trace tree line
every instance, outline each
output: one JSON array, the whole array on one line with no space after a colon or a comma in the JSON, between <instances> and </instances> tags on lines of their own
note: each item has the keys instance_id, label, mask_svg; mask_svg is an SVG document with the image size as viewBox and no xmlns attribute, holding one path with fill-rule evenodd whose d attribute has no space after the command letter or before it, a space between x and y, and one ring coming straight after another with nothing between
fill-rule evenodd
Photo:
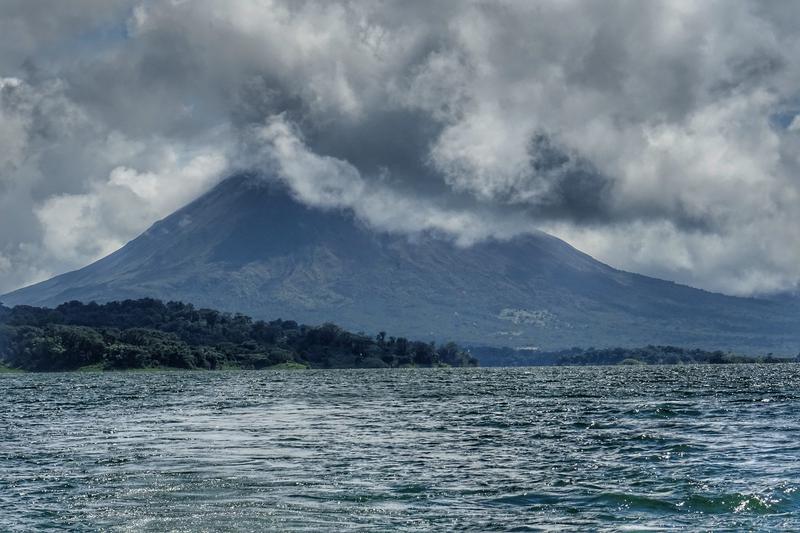
<instances>
[{"instance_id":1,"label":"tree line","mask_svg":"<svg viewBox=\"0 0 800 533\"><path fill-rule=\"evenodd\" d=\"M800 354L796 359L776 357L771 354L760 356L746 356L718 350L713 351L694 348L688 348L665 345L649 345L644 347L626 348L622 347L604 348L584 348L576 347L555 351L526 350L509 347L471 347L469 351L479 357L484 366L580 366L634 364L659 365L686 364L776 363L800 361Z\"/></svg>"},{"instance_id":2,"label":"tree line","mask_svg":"<svg viewBox=\"0 0 800 533\"><path fill-rule=\"evenodd\" d=\"M374 337L359 333L351 333L331 323L308 327L291 320L254 320L246 315L199 308L184 302L165 302L150 298L110 302L103 304L73 301L51 308L27 306L5 307L0 304L0 362L10 367L33 371L64 371L90 367L109 369L179 368L183 369L264 368L284 364L295 364L313 368L398 367L411 366L475 366L478 362L454 343L438 345L432 342L415 341L381 332Z\"/></svg>"}]
</instances>

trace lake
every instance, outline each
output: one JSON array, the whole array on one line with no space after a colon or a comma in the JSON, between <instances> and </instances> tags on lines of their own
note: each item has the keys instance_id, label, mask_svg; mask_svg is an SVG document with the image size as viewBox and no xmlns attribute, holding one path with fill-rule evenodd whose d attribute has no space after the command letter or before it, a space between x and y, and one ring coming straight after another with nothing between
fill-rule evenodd
<instances>
[{"instance_id":1,"label":"lake","mask_svg":"<svg viewBox=\"0 0 800 533\"><path fill-rule=\"evenodd\" d=\"M0 374L0 531L27 531L41 529L146 531L263 530L342 531L507 530L511 531L656 529L800 531L800 364L714 366L463 369L22 374Z\"/></svg>"}]
</instances>

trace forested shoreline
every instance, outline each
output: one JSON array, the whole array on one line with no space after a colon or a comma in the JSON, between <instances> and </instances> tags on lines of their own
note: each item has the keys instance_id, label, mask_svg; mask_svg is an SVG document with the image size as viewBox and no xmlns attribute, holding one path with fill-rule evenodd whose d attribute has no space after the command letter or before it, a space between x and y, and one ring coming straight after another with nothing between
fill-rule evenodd
<instances>
[{"instance_id":1,"label":"forested shoreline","mask_svg":"<svg viewBox=\"0 0 800 533\"><path fill-rule=\"evenodd\" d=\"M471 347L470 352L478 356L483 366L572 366L645 365L706 364L739 364L796 362L799 358L776 357L771 354L760 356L749 356L716 350L712 351L694 348L687 348L665 345L650 345L645 347L627 348L620 347L608 348L583 348L577 347L556 351L544 351L528 350L509 347Z\"/></svg>"},{"instance_id":2,"label":"forested shoreline","mask_svg":"<svg viewBox=\"0 0 800 533\"><path fill-rule=\"evenodd\" d=\"M273 367L324 368L358 368L456 366L477 366L477 361L452 342L442 345L390 336L382 331L373 337L360 333L351 333L333 324L306 326L291 320L260 321L242 314L226 313L211 309L199 309L188 303L141 299L102 304L71 301L53 309L28 306L0 307L0 363L8 368L32 371L115 370L165 368L210 370L231 368L260 369Z\"/></svg>"},{"instance_id":3,"label":"forested shoreline","mask_svg":"<svg viewBox=\"0 0 800 533\"><path fill-rule=\"evenodd\" d=\"M414 341L380 332L374 336L349 332L331 323L308 327L291 320L260 321L242 314L196 308L188 303L141 299L102 304L69 302L52 309L22 305L11 308L0 305L0 370L49 371L157 369L180 369L351 368L433 367L440 366L477 366L479 358L483 366L583 366L588 365L777 363L797 360L766 355L755 357L717 351L653 345L639 348L572 348L559 351L543 352L506 347L473 347L466 351L453 343L438 345L432 342Z\"/></svg>"}]
</instances>

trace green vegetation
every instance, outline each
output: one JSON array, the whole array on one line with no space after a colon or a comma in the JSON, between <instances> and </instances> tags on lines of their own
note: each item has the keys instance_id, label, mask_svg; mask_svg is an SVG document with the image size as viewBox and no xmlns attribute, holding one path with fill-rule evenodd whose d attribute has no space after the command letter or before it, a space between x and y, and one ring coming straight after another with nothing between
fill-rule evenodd
<instances>
[{"instance_id":1,"label":"green vegetation","mask_svg":"<svg viewBox=\"0 0 800 533\"><path fill-rule=\"evenodd\" d=\"M478 362L453 343L441 345L387 336L384 331L373 337L345 331L331 323L312 328L290 320L256 321L245 315L225 313L209 309L197 309L190 304L142 299L103 304L68 302L53 309L24 306L9 308L0 305L0 368L40 371L90 371L165 368L185 369L268 368L279 369L426 366L475 366Z\"/></svg>"},{"instance_id":2,"label":"green vegetation","mask_svg":"<svg viewBox=\"0 0 800 533\"><path fill-rule=\"evenodd\" d=\"M629 366L634 366L642 365L646 364L642 362L637 359L629 358L627 358L616 364L620 365Z\"/></svg>"},{"instance_id":3,"label":"green vegetation","mask_svg":"<svg viewBox=\"0 0 800 533\"><path fill-rule=\"evenodd\" d=\"M771 354L755 357L739 355L717 351L710 351L698 349L689 349L672 346L650 346L636 348L572 348L565 350L550 352L544 352L503 347L473 347L471 352L478 357L484 366L578 366L601 365L642 365L699 364L764 363L778 363L796 361L794 359L775 357Z\"/></svg>"},{"instance_id":4,"label":"green vegetation","mask_svg":"<svg viewBox=\"0 0 800 533\"><path fill-rule=\"evenodd\" d=\"M293 362L284 362L286 363L281 363L268 367L268 369L273 370L305 370L309 368L307 365L301 363Z\"/></svg>"},{"instance_id":5,"label":"green vegetation","mask_svg":"<svg viewBox=\"0 0 800 533\"><path fill-rule=\"evenodd\" d=\"M7 373L15 373L22 372L22 370L20 369L14 368L7 366L4 364L0 363L0 374Z\"/></svg>"},{"instance_id":6,"label":"green vegetation","mask_svg":"<svg viewBox=\"0 0 800 533\"><path fill-rule=\"evenodd\" d=\"M105 367L104 361L88 365L76 369L76 371L81 372L85 372L89 373L96 372L100 372L104 371Z\"/></svg>"}]
</instances>

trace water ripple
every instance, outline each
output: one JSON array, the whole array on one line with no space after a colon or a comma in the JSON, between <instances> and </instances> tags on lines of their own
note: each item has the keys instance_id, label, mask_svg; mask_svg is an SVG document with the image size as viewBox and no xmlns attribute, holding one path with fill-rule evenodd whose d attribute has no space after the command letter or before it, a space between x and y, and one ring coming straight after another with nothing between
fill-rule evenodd
<instances>
[{"instance_id":1,"label":"water ripple","mask_svg":"<svg viewBox=\"0 0 800 533\"><path fill-rule=\"evenodd\" d=\"M800 531L800 365L690 366L686 367L381 370L283 372L215 372L0 375L0 496L2 532L61 528L74 531L377 530L547 531L565 529L616 530Z\"/></svg>"}]
</instances>

